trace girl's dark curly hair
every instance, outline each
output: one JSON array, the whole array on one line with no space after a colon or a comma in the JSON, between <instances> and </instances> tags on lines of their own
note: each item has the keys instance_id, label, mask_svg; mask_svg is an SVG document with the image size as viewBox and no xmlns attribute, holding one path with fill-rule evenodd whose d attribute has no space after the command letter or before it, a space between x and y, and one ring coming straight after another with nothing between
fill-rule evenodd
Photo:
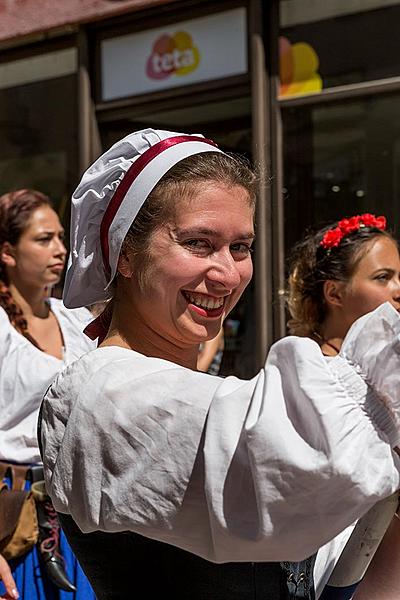
<instances>
[{"instance_id":1,"label":"girl's dark curly hair","mask_svg":"<svg viewBox=\"0 0 400 600\"><path fill-rule=\"evenodd\" d=\"M348 282L354 273L360 261L366 254L376 240L383 237L390 239L397 245L396 239L389 232L378 228L365 226L345 235L341 240L338 246L326 249L320 245L323 237L327 231L338 226L336 222L309 235L294 246L289 257L289 269L287 303L291 318L288 322L289 332L294 335L305 336L312 336L319 331L320 326L325 319L327 310L324 298L323 288L325 281L332 280Z\"/></svg>"}]
</instances>

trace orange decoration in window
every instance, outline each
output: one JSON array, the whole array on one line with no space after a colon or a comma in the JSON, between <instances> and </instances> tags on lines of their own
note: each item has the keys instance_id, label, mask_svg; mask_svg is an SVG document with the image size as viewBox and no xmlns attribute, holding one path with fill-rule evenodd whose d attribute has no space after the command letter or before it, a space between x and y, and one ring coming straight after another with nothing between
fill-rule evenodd
<instances>
[{"instance_id":1,"label":"orange decoration in window","mask_svg":"<svg viewBox=\"0 0 400 600\"><path fill-rule=\"evenodd\" d=\"M280 47L280 96L288 96L300 94L318 93L323 87L321 78L318 72L319 64L319 59L314 49L308 43L302 42L292 44L286 37L280 37L279 41Z\"/></svg>"}]
</instances>

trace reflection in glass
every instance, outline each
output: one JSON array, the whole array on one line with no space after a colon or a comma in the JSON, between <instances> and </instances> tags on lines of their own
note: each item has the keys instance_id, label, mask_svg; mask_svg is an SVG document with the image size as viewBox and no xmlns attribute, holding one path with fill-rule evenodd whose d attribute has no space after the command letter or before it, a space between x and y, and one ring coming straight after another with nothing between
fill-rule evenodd
<instances>
[{"instance_id":1,"label":"reflection in glass","mask_svg":"<svg viewBox=\"0 0 400 600\"><path fill-rule=\"evenodd\" d=\"M315 107L307 106L283 109L284 137L284 172L286 243L288 248L301 236L304 229L310 225L316 225L361 212L385 213L391 224L397 226L400 195L400 142L399 95L369 97L359 100Z\"/></svg>"},{"instance_id":2,"label":"reflection in glass","mask_svg":"<svg viewBox=\"0 0 400 600\"><path fill-rule=\"evenodd\" d=\"M77 91L75 74L52 79L28 83L0 90L0 134L2 142L0 146L0 193L24 187L30 187L38 189L51 197L62 218L65 222L70 195L77 182L77 112L76 101Z\"/></svg>"},{"instance_id":3,"label":"reflection in glass","mask_svg":"<svg viewBox=\"0 0 400 600\"><path fill-rule=\"evenodd\" d=\"M400 37L398 33L398 25L400 21L400 3L380 1L366 3L343 0L312 2L308 0L289 0L281 2L281 39L285 40L285 47L281 49L280 69L283 85L288 75L288 60L291 64L293 88L283 90L283 97L296 94L316 93L316 79L321 78L322 90L330 87L400 76Z\"/></svg>"}]
</instances>

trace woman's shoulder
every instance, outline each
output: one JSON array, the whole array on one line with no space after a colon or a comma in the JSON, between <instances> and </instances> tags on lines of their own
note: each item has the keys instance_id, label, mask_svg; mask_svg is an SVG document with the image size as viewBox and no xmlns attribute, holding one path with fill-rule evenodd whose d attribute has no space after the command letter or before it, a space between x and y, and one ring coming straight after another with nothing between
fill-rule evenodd
<instances>
[{"instance_id":1,"label":"woman's shoulder","mask_svg":"<svg viewBox=\"0 0 400 600\"><path fill-rule=\"evenodd\" d=\"M3 345L5 340L12 336L15 344L15 342L20 336L22 341L25 339L19 335L17 331L13 326L10 321L7 312L0 306L0 341L1 339L0 345ZM13 335L15 332L15 336Z\"/></svg>"},{"instance_id":2,"label":"woman's shoulder","mask_svg":"<svg viewBox=\"0 0 400 600\"><path fill-rule=\"evenodd\" d=\"M80 308L72 309L66 308L61 300L50 298L50 303L51 309L57 320L63 333L65 349L65 362L70 363L86 353L96 348L96 343L83 333L85 328L93 318L92 314L85 308Z\"/></svg>"},{"instance_id":3,"label":"woman's shoulder","mask_svg":"<svg viewBox=\"0 0 400 600\"><path fill-rule=\"evenodd\" d=\"M11 322L10 324L9 318L6 311L5 312L4 308L0 307L0 324L2 329L5 327L12 327Z\"/></svg>"},{"instance_id":4,"label":"woman's shoulder","mask_svg":"<svg viewBox=\"0 0 400 600\"><path fill-rule=\"evenodd\" d=\"M64 319L72 323L77 324L80 328L84 327L94 318L92 314L88 309L84 307L78 308L67 308L64 304L62 300L55 298L49 298L50 305L52 310L56 313L56 316L60 316Z\"/></svg>"},{"instance_id":5,"label":"woman's shoulder","mask_svg":"<svg viewBox=\"0 0 400 600\"><path fill-rule=\"evenodd\" d=\"M151 389L157 395L173 387L175 391L182 389L186 391L188 385L198 389L214 388L219 386L222 379L189 369L172 362L158 358L146 356L130 349L114 346L107 346L94 349L74 361L60 373L53 384L53 393L63 395L66 389L75 389L77 397L87 396L87 391L90 387L90 396L98 398L106 398L118 397L118 402L125 397L131 397L137 394L151 394Z\"/></svg>"},{"instance_id":6,"label":"woman's shoulder","mask_svg":"<svg viewBox=\"0 0 400 600\"><path fill-rule=\"evenodd\" d=\"M287 362L291 364L293 368L302 366L306 363L313 362L325 365L324 357L319 345L315 341L308 337L302 337L290 335L282 338L274 343L271 347L267 357L267 364Z\"/></svg>"},{"instance_id":7,"label":"woman's shoulder","mask_svg":"<svg viewBox=\"0 0 400 600\"><path fill-rule=\"evenodd\" d=\"M147 356L130 349L117 346L105 346L94 349L81 357L62 371L60 375L63 379L79 377L83 370L89 378L94 374L98 377L103 377L110 382L115 381L122 383L125 381L132 381L152 373L165 372L172 370L175 372L196 373L196 372L166 360Z\"/></svg>"}]
</instances>

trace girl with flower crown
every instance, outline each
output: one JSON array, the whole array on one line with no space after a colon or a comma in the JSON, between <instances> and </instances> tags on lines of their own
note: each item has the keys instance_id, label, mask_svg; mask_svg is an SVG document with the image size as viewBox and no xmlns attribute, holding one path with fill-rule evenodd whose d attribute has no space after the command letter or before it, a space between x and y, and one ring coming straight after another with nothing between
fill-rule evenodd
<instances>
[{"instance_id":1,"label":"girl with flower crown","mask_svg":"<svg viewBox=\"0 0 400 600\"><path fill-rule=\"evenodd\" d=\"M339 354L346 334L356 319L388 301L396 310L400 312L400 261L398 245L386 228L386 218L365 214L344 219L307 237L293 248L290 263L288 305L291 316L289 323L290 334L310 337L318 343L327 360ZM398 503L398 494L373 510L360 521L354 532L352 527L346 530L319 552L316 565L317 594L322 590L338 557L342 553L338 567L328 586L323 591L321 600L343 600L350 597L365 571L372 556L390 521ZM388 537L400 536L400 523L394 516ZM382 591L373 598L381 600L390 600ZM361 587L354 598L364 599ZM371 345L375 340L371 336Z\"/></svg>"},{"instance_id":2,"label":"girl with flower crown","mask_svg":"<svg viewBox=\"0 0 400 600\"><path fill-rule=\"evenodd\" d=\"M389 302L357 321L346 337L339 355L326 360L316 340L291 336L273 345L265 365L251 381L214 376L197 371L198 345L216 336L224 319L240 297L252 277L251 248L254 236L255 173L238 157L226 154L202 136L147 129L131 134L111 147L84 175L72 200L71 257L64 292L66 306L79 307L112 298L102 315L88 327L90 335L99 337L99 347L64 370L50 387L43 401L40 436L47 487L70 541L101 600L170 595L176 600L247 600L260 596L270 600L315 599L312 577L314 552L365 513L378 499L392 495L400 485L400 464L394 450L400 443L400 356L398 352L400 316Z\"/></svg>"}]
</instances>

